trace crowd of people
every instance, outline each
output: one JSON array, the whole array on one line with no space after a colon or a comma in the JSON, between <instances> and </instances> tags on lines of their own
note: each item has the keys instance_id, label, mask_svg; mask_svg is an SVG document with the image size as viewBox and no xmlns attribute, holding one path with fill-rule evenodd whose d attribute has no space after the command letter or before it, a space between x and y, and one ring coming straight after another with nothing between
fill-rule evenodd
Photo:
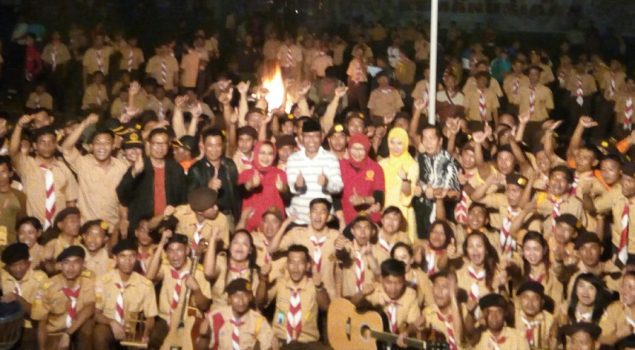
<instances>
[{"instance_id":1,"label":"crowd of people","mask_svg":"<svg viewBox=\"0 0 635 350\"><path fill-rule=\"evenodd\" d=\"M407 337L446 342L449 349L629 349L635 347L635 175L633 119L635 77L626 57L561 45L559 52L549 54L546 48L498 45L493 32L466 46L463 34L455 24L443 35L437 96L428 94L430 45L425 32L411 27L389 29L378 23L369 26L353 25L347 34L312 33L304 27L283 31L269 25L261 36L236 33L236 50L228 57L221 49L220 37L200 30L186 41L161 40L151 54L140 49L137 37L74 28L68 37L56 31L43 41L29 31L17 37L25 51L25 103L22 116L0 114L0 226L2 303L19 303L24 311L24 326L16 349L115 349L139 342L151 349L170 348L184 317L196 319L193 343L197 349L328 349L327 309L331 300L344 297L361 309L371 308L385 315L387 329L398 336L390 348L406 347ZM81 73L71 77L84 87L81 104L68 99L69 65L81 63ZM77 111L78 118L64 119L60 111ZM428 105L434 102L437 114L429 119Z\"/></svg>"}]
</instances>

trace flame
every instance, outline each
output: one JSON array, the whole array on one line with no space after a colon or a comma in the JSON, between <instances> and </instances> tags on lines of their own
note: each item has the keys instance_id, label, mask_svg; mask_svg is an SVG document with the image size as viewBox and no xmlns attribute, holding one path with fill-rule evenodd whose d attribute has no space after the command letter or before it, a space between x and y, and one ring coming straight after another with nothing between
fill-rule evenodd
<instances>
[{"instance_id":1,"label":"flame","mask_svg":"<svg viewBox=\"0 0 635 350\"><path fill-rule=\"evenodd\" d=\"M266 89L267 91L265 98L267 103L269 112L282 106L285 101L285 95L286 95L284 82L282 76L280 67L278 63L274 61L266 64L264 68L264 73L262 81L262 87Z\"/></svg>"}]
</instances>

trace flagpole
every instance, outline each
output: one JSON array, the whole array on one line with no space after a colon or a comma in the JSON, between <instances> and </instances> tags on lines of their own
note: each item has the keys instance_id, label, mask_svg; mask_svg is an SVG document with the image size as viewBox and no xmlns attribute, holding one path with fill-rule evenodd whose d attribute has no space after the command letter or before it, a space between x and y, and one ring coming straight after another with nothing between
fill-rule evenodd
<instances>
[{"instance_id":1,"label":"flagpole","mask_svg":"<svg viewBox=\"0 0 635 350\"><path fill-rule=\"evenodd\" d=\"M430 54L428 90L428 124L435 124L436 118L436 104L437 58L438 17L438 0L431 0L430 34Z\"/></svg>"}]
</instances>

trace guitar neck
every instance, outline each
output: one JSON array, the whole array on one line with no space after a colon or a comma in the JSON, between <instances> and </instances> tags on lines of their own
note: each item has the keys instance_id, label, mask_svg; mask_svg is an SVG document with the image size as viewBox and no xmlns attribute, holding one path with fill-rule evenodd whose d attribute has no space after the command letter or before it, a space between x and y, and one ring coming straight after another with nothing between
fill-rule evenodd
<instances>
[{"instance_id":1,"label":"guitar neck","mask_svg":"<svg viewBox=\"0 0 635 350\"><path fill-rule=\"evenodd\" d=\"M185 313L189 303L190 299L191 292L190 288L186 284L186 288L184 294L183 305L180 312L179 318L178 327L183 327L184 323ZM193 275L196 270L196 266L198 262L198 258L195 254L192 260L192 265L190 269L189 274L190 276L194 277Z\"/></svg>"},{"instance_id":2,"label":"guitar neck","mask_svg":"<svg viewBox=\"0 0 635 350\"><path fill-rule=\"evenodd\" d=\"M432 342L424 341L412 338L405 338L404 341L408 348L427 350L442 349L447 349L447 344L442 342ZM393 344L397 341L398 335L392 333L370 330L371 336L381 342L389 344Z\"/></svg>"}]
</instances>

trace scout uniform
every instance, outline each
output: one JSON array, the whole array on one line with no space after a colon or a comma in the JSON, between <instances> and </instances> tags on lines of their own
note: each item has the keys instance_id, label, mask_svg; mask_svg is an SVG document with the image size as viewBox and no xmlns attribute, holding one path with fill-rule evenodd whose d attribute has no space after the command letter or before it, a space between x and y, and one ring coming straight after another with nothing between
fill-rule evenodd
<instances>
[{"instance_id":1,"label":"scout uniform","mask_svg":"<svg viewBox=\"0 0 635 350\"><path fill-rule=\"evenodd\" d=\"M390 117L399 112L404 105L401 97L398 91L390 86L386 88L377 88L372 91L367 106L372 116L380 116L385 118Z\"/></svg>"},{"instance_id":2,"label":"scout uniform","mask_svg":"<svg viewBox=\"0 0 635 350\"><path fill-rule=\"evenodd\" d=\"M465 262L461 268L456 271L457 281L457 287L464 290L467 294L468 298L474 300L478 300L483 296L495 292L486 285L486 272L484 269L478 272L473 268L469 262Z\"/></svg>"},{"instance_id":3,"label":"scout uniform","mask_svg":"<svg viewBox=\"0 0 635 350\"><path fill-rule=\"evenodd\" d=\"M197 80L199 72L200 61L201 61L199 54L194 50L189 50L181 59L180 67L181 69L181 76L180 83L182 87L187 88L196 88Z\"/></svg>"},{"instance_id":4,"label":"scout uniform","mask_svg":"<svg viewBox=\"0 0 635 350\"><path fill-rule=\"evenodd\" d=\"M427 273L419 268L412 267L406 274L405 278L408 285L410 287L416 292L416 298L417 304L419 308L423 308L425 306L431 305L433 301L433 288L432 283L429 278Z\"/></svg>"},{"instance_id":5,"label":"scout uniform","mask_svg":"<svg viewBox=\"0 0 635 350\"><path fill-rule=\"evenodd\" d=\"M179 66L177 60L173 57L169 55L154 55L148 62L146 68L146 73L157 81L158 84L163 86L166 91L172 91L176 86L175 75L179 70Z\"/></svg>"},{"instance_id":6,"label":"scout uniform","mask_svg":"<svg viewBox=\"0 0 635 350\"><path fill-rule=\"evenodd\" d=\"M411 245L410 236L408 236L408 232L402 231L398 231L388 237L383 229L379 229L379 233L377 235L377 244L373 246L373 254L377 259L377 263L381 265L384 261L390 258L390 253L397 242L402 242L408 245Z\"/></svg>"},{"instance_id":7,"label":"scout uniform","mask_svg":"<svg viewBox=\"0 0 635 350\"><path fill-rule=\"evenodd\" d=\"M497 100L503 96L503 92L498 81L494 77L490 77L488 90L489 88L493 93ZM467 79L465 83L462 92L467 96L469 92L473 92L478 89L476 79L472 76Z\"/></svg>"},{"instance_id":8,"label":"scout uniform","mask_svg":"<svg viewBox=\"0 0 635 350\"><path fill-rule=\"evenodd\" d=\"M5 269L0 275L0 288L5 294L13 293L19 296L29 304L33 304L38 288L48 280L47 274L39 270L33 270L33 264L19 281L15 278ZM22 260L29 260L29 251L27 246L22 243L16 243L5 247L2 253L2 263L6 266ZM25 318L24 327L28 329L33 328L28 314Z\"/></svg>"},{"instance_id":9,"label":"scout uniform","mask_svg":"<svg viewBox=\"0 0 635 350\"><path fill-rule=\"evenodd\" d=\"M31 109L35 109L44 108L48 110L53 110L53 99L50 94L46 92L39 94L35 92L30 93L26 102L26 108Z\"/></svg>"},{"instance_id":10,"label":"scout uniform","mask_svg":"<svg viewBox=\"0 0 635 350\"><path fill-rule=\"evenodd\" d=\"M84 92L82 103L82 110L86 110L94 106L98 108L102 108L108 104L109 100L107 91L106 86L102 84L98 85L93 83L87 86Z\"/></svg>"},{"instance_id":11,"label":"scout uniform","mask_svg":"<svg viewBox=\"0 0 635 350\"><path fill-rule=\"evenodd\" d=\"M172 101L168 98L164 97L160 100L153 95L151 95L148 103L144 105L143 109L153 111L156 113L160 120L168 119L171 115L174 110L174 105Z\"/></svg>"},{"instance_id":12,"label":"scout uniform","mask_svg":"<svg viewBox=\"0 0 635 350\"><path fill-rule=\"evenodd\" d=\"M531 122L542 122L549 118L549 111L554 109L553 95L551 90L547 86L540 84L534 86L528 85L520 88L518 94L519 115L525 113L529 113Z\"/></svg>"},{"instance_id":13,"label":"scout uniform","mask_svg":"<svg viewBox=\"0 0 635 350\"><path fill-rule=\"evenodd\" d=\"M122 281L119 270L112 270L97 278L95 285L96 309L102 312L104 316L121 324L127 326L137 326L133 321L140 320L141 313L145 319L153 318L158 315L154 286L152 282L138 273L134 272L130 275L127 281Z\"/></svg>"},{"instance_id":14,"label":"scout uniform","mask_svg":"<svg viewBox=\"0 0 635 350\"><path fill-rule=\"evenodd\" d=\"M162 264L159 271L159 275L163 277L163 283L158 297L159 311L159 317L169 324L174 311L182 309L186 290L184 278L188 276L191 269L192 261L188 260L185 265L178 271L171 266L167 261ZM207 298L211 298L210 284L205 278L202 265L198 264L194 270L194 277L201 289L201 293Z\"/></svg>"},{"instance_id":15,"label":"scout uniform","mask_svg":"<svg viewBox=\"0 0 635 350\"><path fill-rule=\"evenodd\" d=\"M426 113L427 113L427 107L430 102L430 97L428 93L428 80L424 79L417 82L411 94L411 97L415 100L419 99L420 100L424 101L425 107L424 111L421 112Z\"/></svg>"},{"instance_id":16,"label":"scout uniform","mask_svg":"<svg viewBox=\"0 0 635 350\"><path fill-rule=\"evenodd\" d=\"M276 307L272 325L274 336L283 342L296 341L302 343L306 343L318 341L320 337L318 325L318 306L316 296L318 292L312 281L309 278L305 277L297 284L287 277L278 279L274 287L269 290L269 300L272 300L275 295Z\"/></svg>"},{"instance_id":17,"label":"scout uniform","mask_svg":"<svg viewBox=\"0 0 635 350\"><path fill-rule=\"evenodd\" d=\"M498 99L491 87L481 90L481 89L476 88L474 89L470 89L465 94L466 117L468 121L476 121L480 122L489 121L493 121L493 114L500 106Z\"/></svg>"},{"instance_id":18,"label":"scout uniform","mask_svg":"<svg viewBox=\"0 0 635 350\"><path fill-rule=\"evenodd\" d=\"M52 333L65 332L76 322L77 316L81 313L84 308L89 307L95 303L95 275L89 270L84 270L77 279L74 287L67 287L68 282L62 273L56 275L41 285L36 293L32 309L32 319L39 321L46 319L47 323L40 326L45 326L50 338ZM72 257L77 257L84 258L85 253L81 247L77 246L71 246L63 251L57 258L57 262L61 262L66 259ZM73 336L77 336L77 343L78 348L90 348L89 344L85 344L92 339L84 339L92 332L84 331L79 331ZM81 326L82 327L92 327L92 316Z\"/></svg>"},{"instance_id":19,"label":"scout uniform","mask_svg":"<svg viewBox=\"0 0 635 350\"><path fill-rule=\"evenodd\" d=\"M635 110L635 92L633 91L622 90L618 92L615 98L615 105L614 109L615 113L615 129L622 129L624 133L628 135L633 128L633 123L635 120L635 114L633 113Z\"/></svg>"},{"instance_id":20,"label":"scout uniform","mask_svg":"<svg viewBox=\"0 0 635 350\"><path fill-rule=\"evenodd\" d=\"M474 350L529 350L529 344L525 336L525 334L518 330L504 325L503 328L498 335L494 335L489 329L486 329L481 333L479 342L474 348ZM481 310L485 310L491 307L498 307L505 310L507 306L505 299L499 294L489 294L479 299L479 306Z\"/></svg>"},{"instance_id":21,"label":"scout uniform","mask_svg":"<svg viewBox=\"0 0 635 350\"><path fill-rule=\"evenodd\" d=\"M515 328L525 335L525 338L532 348L547 349L551 335L551 329L554 323L554 318L552 314L542 310L538 314L531 317L527 316L523 310L519 307L520 303L518 299L523 293L530 291L539 295L544 301L545 295L550 295L549 293L545 293L545 289L541 283L537 281L529 281L520 285L516 293L517 298L514 302L516 306L515 317Z\"/></svg>"},{"instance_id":22,"label":"scout uniform","mask_svg":"<svg viewBox=\"0 0 635 350\"><path fill-rule=\"evenodd\" d=\"M286 256L279 254L269 254L268 249L269 242L265 236L260 231L253 231L252 236L253 242L256 249L256 264L262 268L265 264L270 263L272 267L271 271L269 274L269 281L275 281L280 277L285 275L286 269Z\"/></svg>"},{"instance_id":23,"label":"scout uniform","mask_svg":"<svg viewBox=\"0 0 635 350\"><path fill-rule=\"evenodd\" d=\"M565 88L570 94L570 107L576 118L583 113L587 113L590 107L589 103L591 102L590 98L597 90L595 79L590 74L578 74L574 69L571 73L565 83Z\"/></svg>"},{"instance_id":24,"label":"scout uniform","mask_svg":"<svg viewBox=\"0 0 635 350\"><path fill-rule=\"evenodd\" d=\"M229 261L226 253L221 252L217 254L215 267L219 273L211 288L211 295L213 308L224 306L228 304L228 295L225 291L227 286L233 281L239 279L244 279L251 284L254 291L257 290L259 281L258 272L248 266L242 269L231 267L229 265Z\"/></svg>"},{"instance_id":25,"label":"scout uniform","mask_svg":"<svg viewBox=\"0 0 635 350\"><path fill-rule=\"evenodd\" d=\"M349 297L361 292L364 285L373 285L376 280L374 273L370 268L370 261L372 257L363 254L357 242L354 241L346 245L346 253L349 255L342 267L342 297ZM371 247L371 254L373 252Z\"/></svg>"},{"instance_id":26,"label":"scout uniform","mask_svg":"<svg viewBox=\"0 0 635 350\"><path fill-rule=\"evenodd\" d=\"M217 217L213 220L205 219L201 222L197 221L196 214L188 203L187 205L183 205L177 206L173 215L178 221L176 231L189 237L190 243L193 248L198 246L203 239L209 242L214 228L219 229L220 237L224 247L229 247L229 226L226 215L219 211Z\"/></svg>"},{"instance_id":27,"label":"scout uniform","mask_svg":"<svg viewBox=\"0 0 635 350\"><path fill-rule=\"evenodd\" d=\"M58 67L70 61L71 56L67 47L64 43L60 42L51 42L44 47L41 57L44 62L49 66L52 72L56 71Z\"/></svg>"},{"instance_id":28,"label":"scout uniform","mask_svg":"<svg viewBox=\"0 0 635 350\"><path fill-rule=\"evenodd\" d=\"M210 348L215 349L243 349L250 350L255 349L257 344L259 349L264 350L269 350L272 346L273 333L267 319L257 311L249 309L246 313L237 317L234 312L231 306L222 306L214 311L205 314L211 328ZM227 285L227 294L231 295L237 292L244 292L252 294L253 290L250 283L246 280L242 279L238 279Z\"/></svg>"},{"instance_id":29,"label":"scout uniform","mask_svg":"<svg viewBox=\"0 0 635 350\"><path fill-rule=\"evenodd\" d=\"M591 341L587 343L579 344L580 348L595 349L597 345L597 341L603 329L597 325L593 323L585 322L579 322L572 324L566 325L560 328L558 332L566 336L565 345L569 344L570 341L573 336L578 333L587 333L590 337Z\"/></svg>"},{"instance_id":30,"label":"scout uniform","mask_svg":"<svg viewBox=\"0 0 635 350\"><path fill-rule=\"evenodd\" d=\"M617 71L607 70L598 80L600 88L603 92L603 96L606 101L615 101L616 94L624 88L626 77L625 73L621 71Z\"/></svg>"},{"instance_id":31,"label":"scout uniform","mask_svg":"<svg viewBox=\"0 0 635 350\"><path fill-rule=\"evenodd\" d=\"M278 250L285 251L290 245L297 244L305 246L311 254L313 261L317 268L317 270L322 276L322 280L329 295L332 299L336 295L335 290L335 282L334 273L336 260L334 242L340 234L336 231L331 229L327 229L324 235L316 236L310 228L296 227L285 234L281 241Z\"/></svg>"},{"instance_id":32,"label":"scout uniform","mask_svg":"<svg viewBox=\"0 0 635 350\"><path fill-rule=\"evenodd\" d=\"M128 166L125 161L112 157L109 164L105 166L99 164L92 154L82 155L74 148L64 151L64 158L72 170L78 175L77 180L79 184L78 209L79 207L82 217L82 222L100 219L108 223L109 227L115 228L119 221L119 201L115 190L121 179L128 169Z\"/></svg>"},{"instance_id":33,"label":"scout uniform","mask_svg":"<svg viewBox=\"0 0 635 350\"><path fill-rule=\"evenodd\" d=\"M503 89L508 100L510 104L518 105L520 100L520 94L519 96L520 89L529 86L529 81L528 77L524 74L515 74L513 73L506 76L503 81Z\"/></svg>"},{"instance_id":34,"label":"scout uniform","mask_svg":"<svg viewBox=\"0 0 635 350\"><path fill-rule=\"evenodd\" d=\"M44 247L44 260L50 260L57 256L65 249L71 246L81 245L81 237L78 236L71 239L68 237L61 235L60 236L48 242Z\"/></svg>"},{"instance_id":35,"label":"scout uniform","mask_svg":"<svg viewBox=\"0 0 635 350\"><path fill-rule=\"evenodd\" d=\"M283 75L288 79L300 79L302 74L303 60L303 55L302 48L294 44L289 44L284 43L279 46L276 57L280 63L280 66L283 72Z\"/></svg>"},{"instance_id":36,"label":"scout uniform","mask_svg":"<svg viewBox=\"0 0 635 350\"><path fill-rule=\"evenodd\" d=\"M76 200L78 195L77 190L77 182L68 167L61 160L56 160L48 167L40 164L37 158L29 156L25 154L19 153L13 159L16 171L22 181L27 200L27 214L35 217L42 222L45 230L52 225L57 212L66 207L67 202Z\"/></svg>"},{"instance_id":37,"label":"scout uniform","mask_svg":"<svg viewBox=\"0 0 635 350\"><path fill-rule=\"evenodd\" d=\"M137 47L133 47L125 43L120 49L121 54L122 56L119 63L119 70L124 71L130 72L137 71L141 65L145 62L143 51Z\"/></svg>"},{"instance_id":38,"label":"scout uniform","mask_svg":"<svg viewBox=\"0 0 635 350\"><path fill-rule=\"evenodd\" d=\"M110 113L111 117L117 119L121 116L126 112L128 108L128 104L127 100L123 100L120 98L116 98L112 103L110 107Z\"/></svg>"},{"instance_id":39,"label":"scout uniform","mask_svg":"<svg viewBox=\"0 0 635 350\"><path fill-rule=\"evenodd\" d=\"M618 260L625 265L629 254L635 254L635 234L631 234L635 228L635 205L632 199L624 197L620 189L613 189L596 199L594 204L596 209L599 214L606 214L611 213L613 218L611 229L611 242L616 248L616 253ZM635 167L629 165L625 165L623 171L625 176L632 176L635 172Z\"/></svg>"},{"instance_id":40,"label":"scout uniform","mask_svg":"<svg viewBox=\"0 0 635 350\"><path fill-rule=\"evenodd\" d=\"M549 64L539 63L538 66L542 69L539 80L541 84L546 85L550 84L551 82L555 81L555 77L553 73L553 71L550 65Z\"/></svg>"},{"instance_id":41,"label":"scout uniform","mask_svg":"<svg viewBox=\"0 0 635 350\"><path fill-rule=\"evenodd\" d=\"M542 232L548 237L552 233L554 224L557 217L565 213L568 213L573 215L579 219L583 226L586 226L587 221L586 214L579 199L573 196L566 194L564 196L557 198L545 192L541 192L536 195L537 212L547 218L543 223L543 228Z\"/></svg>"},{"instance_id":42,"label":"scout uniform","mask_svg":"<svg viewBox=\"0 0 635 350\"><path fill-rule=\"evenodd\" d=\"M102 276L107 273L111 271L115 268L116 263L114 259L110 257L106 248L103 247L94 253L87 252L85 260L85 268L92 271L96 276Z\"/></svg>"},{"instance_id":43,"label":"scout uniform","mask_svg":"<svg viewBox=\"0 0 635 350\"><path fill-rule=\"evenodd\" d=\"M461 314L451 311L446 314L443 313L435 303L431 305L427 306L423 309L422 313L429 327L434 331L445 335L446 340L451 347L448 349L460 349L456 347L461 345L460 335L458 333L461 329L462 325ZM453 343L455 347L451 348Z\"/></svg>"},{"instance_id":44,"label":"scout uniform","mask_svg":"<svg viewBox=\"0 0 635 350\"><path fill-rule=\"evenodd\" d=\"M87 50L84 54L83 58L83 62L84 72L89 75L91 75L98 71L102 72L104 76L108 76L109 72L110 62L110 57L113 52L113 48L109 46L104 46L99 49L92 47Z\"/></svg>"},{"instance_id":45,"label":"scout uniform","mask_svg":"<svg viewBox=\"0 0 635 350\"><path fill-rule=\"evenodd\" d=\"M415 322L420 317L420 309L418 305L416 292L411 288L406 287L402 295L396 300L390 299L383 289L382 284L376 283L373 293L365 297L369 303L376 307L382 308L389 321L389 329L391 333L396 334L405 331L408 325Z\"/></svg>"}]
</instances>

